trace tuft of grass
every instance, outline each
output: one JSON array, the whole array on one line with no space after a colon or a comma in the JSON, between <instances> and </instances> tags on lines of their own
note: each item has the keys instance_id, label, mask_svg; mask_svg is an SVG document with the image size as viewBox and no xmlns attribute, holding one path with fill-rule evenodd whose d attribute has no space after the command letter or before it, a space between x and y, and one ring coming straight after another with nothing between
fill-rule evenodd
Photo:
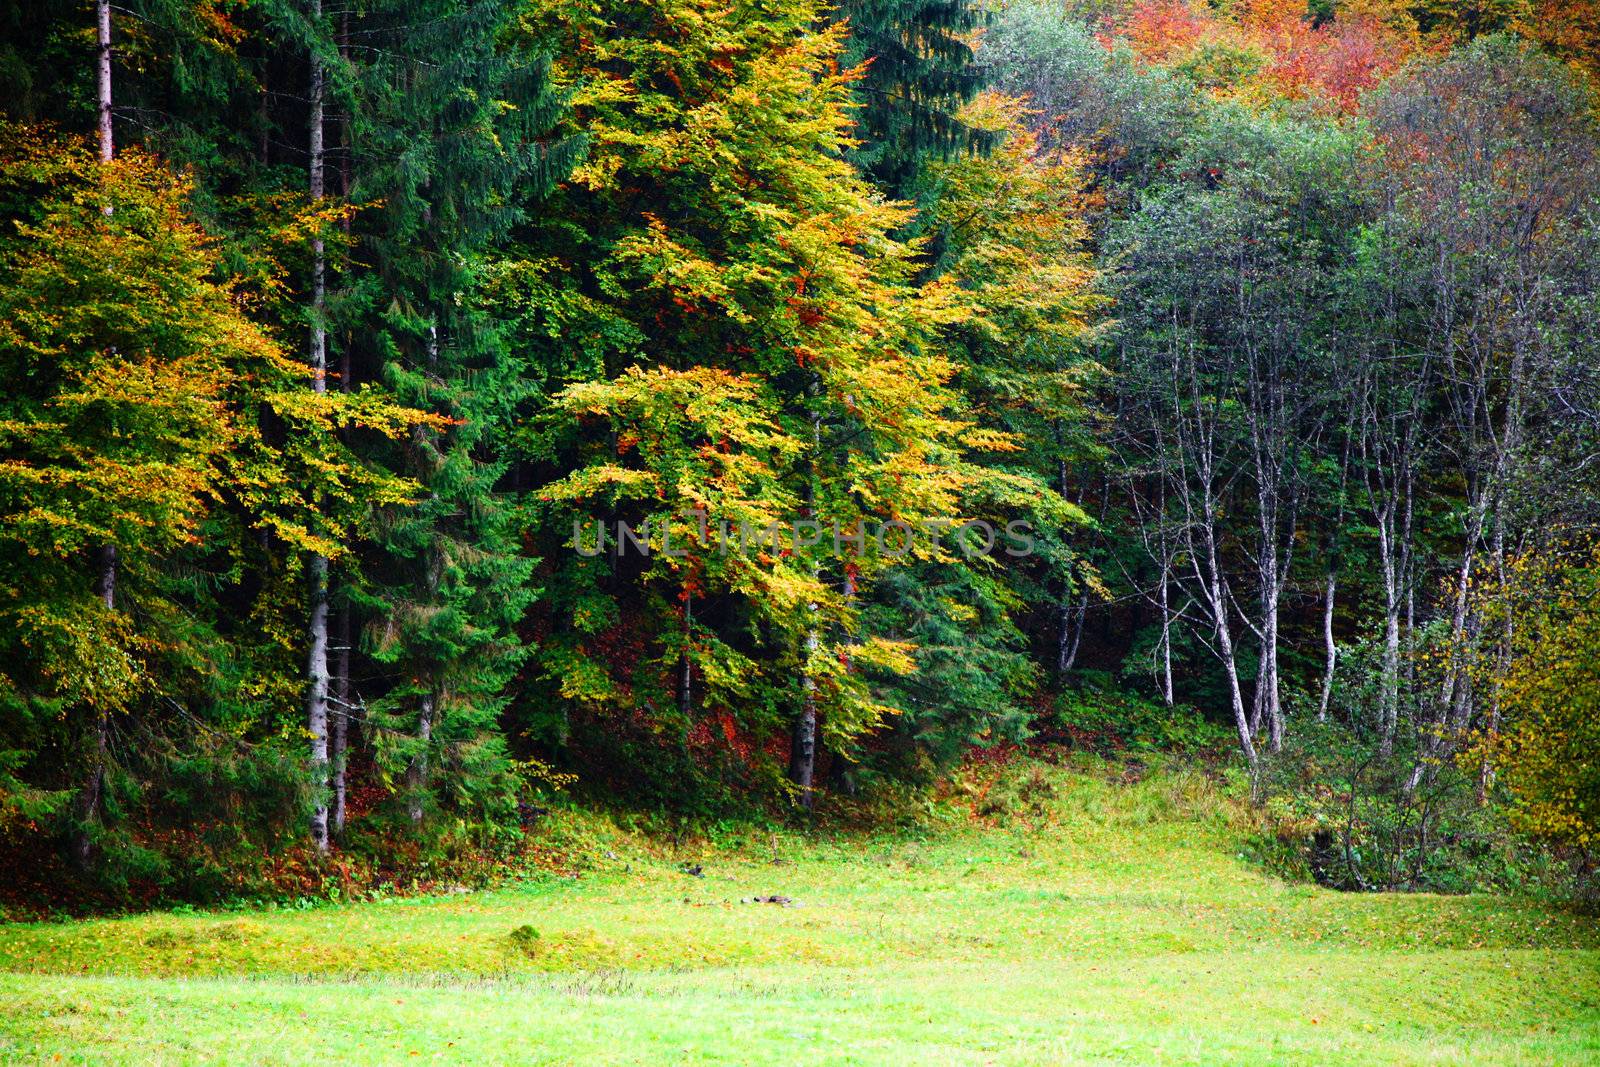
<instances>
[{"instance_id":1,"label":"tuft of grass","mask_svg":"<svg viewBox=\"0 0 1600 1067\"><path fill-rule=\"evenodd\" d=\"M967 773L925 823L891 831L726 830L710 838L656 837L603 815L568 809L552 815L546 842L573 855L571 873L539 872L499 890L245 914L161 913L84 922L0 926L0 1061L156 1062L379 1063L420 1056L448 1062L777 1063L798 1058L834 1063L1064 1063L1106 1061L1197 1063L1584 1063L1600 1058L1600 935L1590 920L1509 898L1345 894L1273 879L1242 857L1252 828L1205 775L1153 762L1134 773L1110 763L1019 761ZM778 895L791 906L751 903Z\"/></svg>"},{"instance_id":2,"label":"tuft of grass","mask_svg":"<svg viewBox=\"0 0 1600 1067\"><path fill-rule=\"evenodd\" d=\"M539 953L541 946L538 931L532 926L528 924L522 924L512 930L508 937L514 949L529 958L535 958Z\"/></svg>"}]
</instances>

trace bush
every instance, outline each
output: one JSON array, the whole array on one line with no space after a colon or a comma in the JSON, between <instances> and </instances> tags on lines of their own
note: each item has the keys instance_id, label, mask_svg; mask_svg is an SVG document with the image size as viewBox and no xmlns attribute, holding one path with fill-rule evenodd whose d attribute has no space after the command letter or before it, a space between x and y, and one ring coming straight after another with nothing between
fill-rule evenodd
<instances>
[{"instance_id":1,"label":"bush","mask_svg":"<svg viewBox=\"0 0 1600 1067\"><path fill-rule=\"evenodd\" d=\"M1259 790L1265 825L1249 849L1255 859L1282 876L1314 878L1323 885L1346 890L1407 890L1449 893L1527 891L1570 897L1576 889L1570 874L1553 855L1513 830L1502 804L1479 800L1476 773L1446 761L1433 769L1414 789L1407 789L1416 754L1403 744L1384 757L1376 741L1341 723L1298 723L1283 751L1263 759Z\"/></svg>"},{"instance_id":2,"label":"bush","mask_svg":"<svg viewBox=\"0 0 1600 1067\"><path fill-rule=\"evenodd\" d=\"M1106 754L1121 751L1191 753L1229 743L1227 729L1206 720L1197 709L1186 705L1169 706L1139 695L1110 688L1108 680L1095 672L1083 672L1079 686L1058 694L1051 718L1039 725L1039 732L1048 738L1055 734L1077 746Z\"/></svg>"}]
</instances>

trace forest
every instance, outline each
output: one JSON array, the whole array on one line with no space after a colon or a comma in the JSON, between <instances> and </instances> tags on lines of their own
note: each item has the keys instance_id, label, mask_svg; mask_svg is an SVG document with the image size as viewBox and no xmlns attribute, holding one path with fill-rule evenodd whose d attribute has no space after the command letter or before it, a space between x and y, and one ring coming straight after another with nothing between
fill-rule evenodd
<instances>
[{"instance_id":1,"label":"forest","mask_svg":"<svg viewBox=\"0 0 1600 1067\"><path fill-rule=\"evenodd\" d=\"M1051 751L1203 767L1255 825L1256 863L1336 889L1525 892L1589 902L1600 817L1600 125L1600 6L1542 0L594 0L23 0L0 11L0 844L12 917L305 896L487 876L537 852L550 811L586 805L627 809L674 828L909 820L975 766Z\"/></svg>"},{"instance_id":2,"label":"forest","mask_svg":"<svg viewBox=\"0 0 1600 1067\"><path fill-rule=\"evenodd\" d=\"M0 1063L1078 1064L1600 1063L1600 4L1549 0L0 0Z\"/></svg>"}]
</instances>

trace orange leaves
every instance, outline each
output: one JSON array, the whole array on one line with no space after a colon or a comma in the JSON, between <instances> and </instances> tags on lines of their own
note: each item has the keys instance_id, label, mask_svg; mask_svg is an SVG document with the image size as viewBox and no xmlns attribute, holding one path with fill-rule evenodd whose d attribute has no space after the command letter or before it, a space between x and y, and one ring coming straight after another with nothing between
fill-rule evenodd
<instances>
[{"instance_id":1,"label":"orange leaves","mask_svg":"<svg viewBox=\"0 0 1600 1067\"><path fill-rule=\"evenodd\" d=\"M787 302L801 328L807 330L813 329L820 325L826 320L826 316L822 308L817 303L792 299ZM804 366L805 362L803 354L797 350L797 354L800 358L800 364Z\"/></svg>"},{"instance_id":2,"label":"orange leaves","mask_svg":"<svg viewBox=\"0 0 1600 1067\"><path fill-rule=\"evenodd\" d=\"M1262 28L1272 42L1272 59L1267 75L1280 93L1292 97L1320 97L1347 114L1354 111L1361 94L1374 87L1400 67L1410 53L1413 43L1384 26L1375 18L1353 14L1316 29L1302 18L1283 18Z\"/></svg>"},{"instance_id":3,"label":"orange leaves","mask_svg":"<svg viewBox=\"0 0 1600 1067\"><path fill-rule=\"evenodd\" d=\"M1220 13L1186 0L1141 0L1126 15L1117 31L1141 60L1187 71L1203 86L1221 94L1251 98L1262 94L1319 100L1330 108L1352 113L1360 96L1396 70L1419 45L1414 24L1401 8L1376 0L1340 4L1337 18L1316 25L1300 0L1247 0Z\"/></svg>"},{"instance_id":4,"label":"orange leaves","mask_svg":"<svg viewBox=\"0 0 1600 1067\"><path fill-rule=\"evenodd\" d=\"M1211 15L1200 11L1186 0L1141 0L1130 9L1120 27L1120 36L1126 39L1136 55L1147 62L1163 63L1193 48L1208 34L1216 31L1217 23Z\"/></svg>"},{"instance_id":5,"label":"orange leaves","mask_svg":"<svg viewBox=\"0 0 1600 1067\"><path fill-rule=\"evenodd\" d=\"M1595 0L1532 0L1530 14L1517 20L1515 27L1518 33L1542 45L1559 58L1586 72L1592 79L1600 75L1600 3Z\"/></svg>"}]
</instances>

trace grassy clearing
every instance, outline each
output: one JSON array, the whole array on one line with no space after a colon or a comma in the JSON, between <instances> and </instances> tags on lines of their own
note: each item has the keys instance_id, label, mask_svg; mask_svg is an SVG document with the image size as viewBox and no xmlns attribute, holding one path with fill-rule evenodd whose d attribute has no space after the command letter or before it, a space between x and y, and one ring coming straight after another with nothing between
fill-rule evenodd
<instances>
[{"instance_id":1,"label":"grassy clearing","mask_svg":"<svg viewBox=\"0 0 1600 1067\"><path fill-rule=\"evenodd\" d=\"M1600 933L1581 917L1495 897L1355 896L1273 881L1237 858L1242 835L1203 778L1166 772L1134 785L1113 785L1102 774L1017 766L975 806L992 815L913 833L816 837L776 834L667 848L580 813L560 814L544 832L588 862L581 878L549 876L492 892L295 911L177 915L0 927L0 1060L167 1062L390 1062L425 1057L457 1062L777 1062L944 1063L1167 1062L1580 1063L1600 1059ZM778 893L793 906L748 901Z\"/></svg>"}]
</instances>

